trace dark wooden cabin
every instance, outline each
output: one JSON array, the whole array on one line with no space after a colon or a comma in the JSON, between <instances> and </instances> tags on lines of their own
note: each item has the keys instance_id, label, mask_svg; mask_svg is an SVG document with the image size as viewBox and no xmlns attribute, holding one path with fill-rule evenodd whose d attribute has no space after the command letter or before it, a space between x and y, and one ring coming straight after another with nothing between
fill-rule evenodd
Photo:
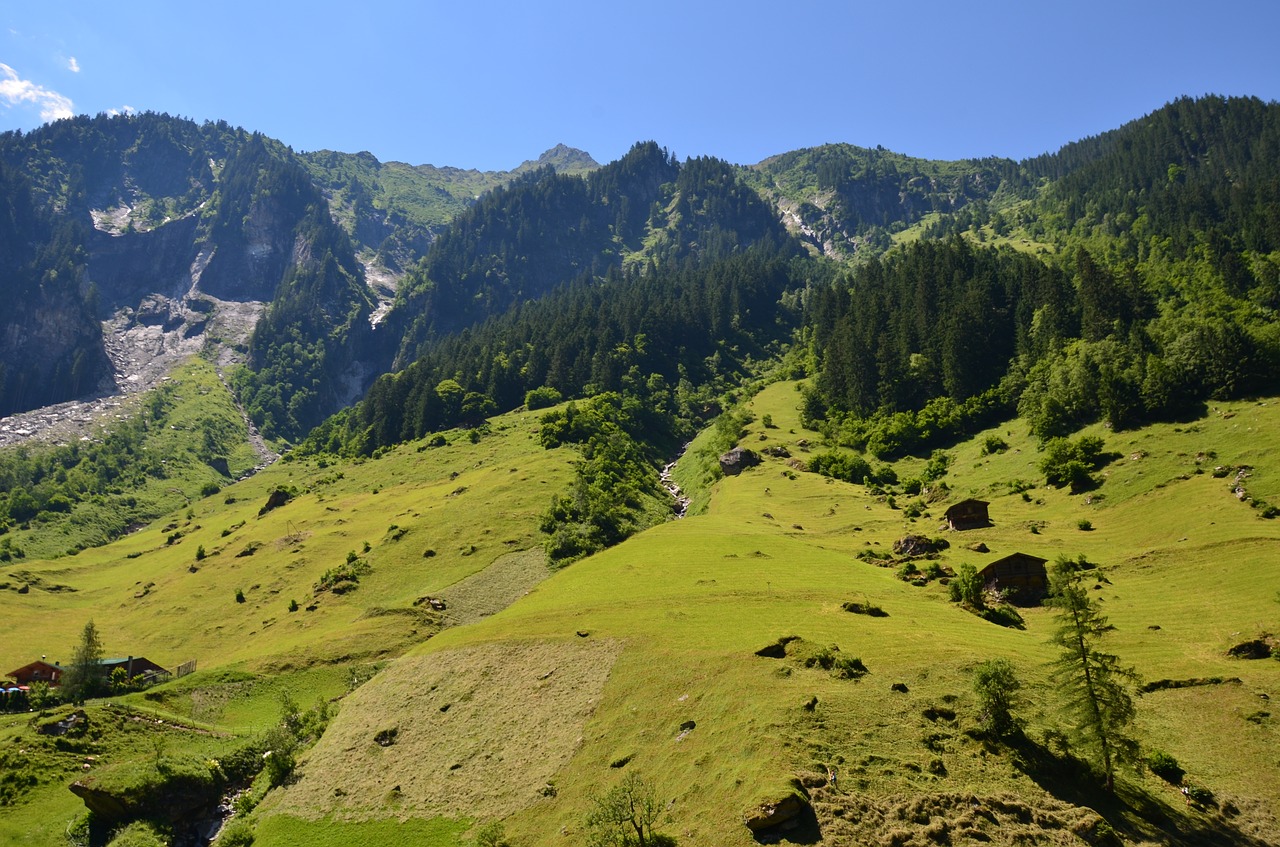
<instances>
[{"instance_id":1,"label":"dark wooden cabin","mask_svg":"<svg viewBox=\"0 0 1280 847\"><path fill-rule=\"evenodd\" d=\"M1048 577L1046 567L1046 559L1018 552L998 559L985 566L978 574L986 587L1001 590L1008 590L1010 602L1020 605L1034 604L1048 592Z\"/></svg>"},{"instance_id":2,"label":"dark wooden cabin","mask_svg":"<svg viewBox=\"0 0 1280 847\"><path fill-rule=\"evenodd\" d=\"M991 526L988 509L989 503L981 500L970 498L952 505L945 511L945 518L949 527L953 530L963 530Z\"/></svg>"}]
</instances>

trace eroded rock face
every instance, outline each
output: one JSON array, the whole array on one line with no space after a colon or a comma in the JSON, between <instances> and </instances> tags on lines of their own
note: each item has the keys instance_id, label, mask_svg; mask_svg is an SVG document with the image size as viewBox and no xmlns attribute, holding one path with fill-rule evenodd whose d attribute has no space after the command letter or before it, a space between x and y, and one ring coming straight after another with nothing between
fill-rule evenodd
<instances>
[{"instance_id":1,"label":"eroded rock face","mask_svg":"<svg viewBox=\"0 0 1280 847\"><path fill-rule=\"evenodd\" d=\"M744 824L757 836L775 829L783 829L790 824L797 823L802 813L810 809L808 801L797 792L794 791L776 799L768 800L744 814Z\"/></svg>"},{"instance_id":2,"label":"eroded rock face","mask_svg":"<svg viewBox=\"0 0 1280 847\"><path fill-rule=\"evenodd\" d=\"M131 787L127 790L105 786L91 777L73 782L69 790L83 800L88 809L106 822L121 822L141 818L156 818L175 823L195 816L216 805L220 798L219 786L211 780L185 779L180 777L161 779Z\"/></svg>"}]
</instances>

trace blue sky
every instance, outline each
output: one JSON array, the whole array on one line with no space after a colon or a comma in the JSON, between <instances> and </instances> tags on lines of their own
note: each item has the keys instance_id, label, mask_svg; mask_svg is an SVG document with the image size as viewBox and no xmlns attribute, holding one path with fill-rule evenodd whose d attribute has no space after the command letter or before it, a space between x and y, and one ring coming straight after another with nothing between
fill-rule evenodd
<instances>
[{"instance_id":1,"label":"blue sky","mask_svg":"<svg viewBox=\"0 0 1280 847\"><path fill-rule=\"evenodd\" d=\"M638 140L653 139L681 156L712 155L745 165L790 149L842 141L940 160L989 155L1023 158L1120 125L1181 95L1224 94L1280 99L1280 3L1268 0L1204 3L1077 0L1069 4L1014 2L657 2L643 3L416 2L312 3L231 0L214 4L9 0L0 11L0 129L28 129L65 114L149 109L202 120L219 119L273 136L299 150L371 151L379 159L506 170L560 142L586 150L602 163L618 157Z\"/></svg>"}]
</instances>

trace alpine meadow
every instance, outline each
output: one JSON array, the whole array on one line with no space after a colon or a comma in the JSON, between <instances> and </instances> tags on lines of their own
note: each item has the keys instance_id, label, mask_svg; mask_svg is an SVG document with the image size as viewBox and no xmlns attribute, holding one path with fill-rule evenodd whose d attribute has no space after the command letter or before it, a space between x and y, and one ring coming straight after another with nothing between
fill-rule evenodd
<instances>
[{"instance_id":1,"label":"alpine meadow","mask_svg":"<svg viewBox=\"0 0 1280 847\"><path fill-rule=\"evenodd\" d=\"M429 845L439 847L830 845L1274 845L1280 837L1280 502L1280 104L1251 97L1181 98L1123 125L1034 158L935 161L841 143L789 151L750 165L676 154L648 139L608 164L561 144L507 172L382 162L368 152L302 151L250 129L153 113L69 117L0 136L0 662L0 843L53 847Z\"/></svg>"}]
</instances>

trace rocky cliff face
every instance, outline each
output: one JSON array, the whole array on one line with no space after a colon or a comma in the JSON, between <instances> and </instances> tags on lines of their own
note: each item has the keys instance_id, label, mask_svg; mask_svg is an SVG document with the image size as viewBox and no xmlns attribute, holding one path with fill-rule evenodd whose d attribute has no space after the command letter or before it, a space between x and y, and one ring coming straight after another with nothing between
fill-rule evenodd
<instances>
[{"instance_id":1,"label":"rocky cliff face","mask_svg":"<svg viewBox=\"0 0 1280 847\"><path fill-rule=\"evenodd\" d=\"M366 292L313 290L300 303L289 301L288 287L334 258L356 290L366 285L346 238L338 231L325 200L291 152L273 141L219 124L198 124L158 115L115 118L75 118L27 134L0 134L0 216L35 222L7 228L0 247L0 416L77 398L144 389L156 383L179 358L213 347L220 362L242 361L258 324L274 303L276 335L302 332L309 342L342 334L356 312L368 327ZM270 369L278 347L260 338L253 368ZM360 350L347 350L343 371L360 374ZM30 430L6 420L10 432ZM291 386L280 387L287 401Z\"/></svg>"},{"instance_id":2,"label":"rocky cliff face","mask_svg":"<svg viewBox=\"0 0 1280 847\"><path fill-rule=\"evenodd\" d=\"M0 384L6 406L1 411L27 409L61 401L67 397L94 392L110 386L111 367L104 348L103 337L84 302L53 285L43 285L5 305L5 318L0 325Z\"/></svg>"}]
</instances>

